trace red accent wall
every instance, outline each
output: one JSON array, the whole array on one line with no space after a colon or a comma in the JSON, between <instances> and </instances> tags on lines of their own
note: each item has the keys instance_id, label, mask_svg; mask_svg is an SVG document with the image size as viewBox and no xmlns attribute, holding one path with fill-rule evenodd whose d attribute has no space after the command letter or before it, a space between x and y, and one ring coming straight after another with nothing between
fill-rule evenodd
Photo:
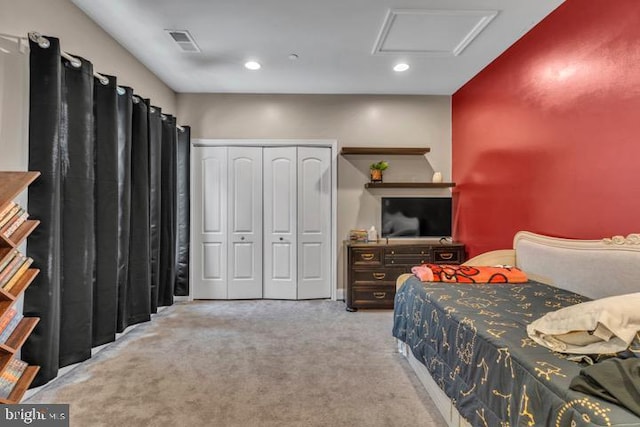
<instances>
[{"instance_id":1,"label":"red accent wall","mask_svg":"<svg viewBox=\"0 0 640 427\"><path fill-rule=\"evenodd\" d=\"M454 198L454 237L467 244L470 257L492 249L511 248L515 231L526 230L561 237L591 239L640 231L640 0L568 0L452 96L452 149L453 177L457 185Z\"/></svg>"}]
</instances>

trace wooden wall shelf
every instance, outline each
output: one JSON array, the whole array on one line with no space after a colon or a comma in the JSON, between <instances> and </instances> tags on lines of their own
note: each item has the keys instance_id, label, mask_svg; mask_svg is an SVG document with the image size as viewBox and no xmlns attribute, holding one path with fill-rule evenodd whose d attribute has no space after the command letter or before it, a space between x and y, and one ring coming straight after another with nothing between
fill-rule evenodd
<instances>
[{"instance_id":1,"label":"wooden wall shelf","mask_svg":"<svg viewBox=\"0 0 640 427\"><path fill-rule=\"evenodd\" d=\"M340 154L343 155L423 155L430 152L430 148L426 147L342 147Z\"/></svg>"},{"instance_id":2,"label":"wooden wall shelf","mask_svg":"<svg viewBox=\"0 0 640 427\"><path fill-rule=\"evenodd\" d=\"M15 199L39 176L40 172L0 172L0 210L6 207ZM36 318L22 318L7 340L0 347L0 375L2 374L31 333L40 319ZM39 272L38 268L29 268L20 276L15 278L16 282L9 290L0 288L0 317L10 308L32 282ZM18 251L18 247L40 223L36 220L27 220L9 237L0 234L0 262L4 261L13 253ZM9 404L15 404L19 403L39 370L39 366L28 366L17 381L8 397L0 400L0 403Z\"/></svg>"},{"instance_id":3,"label":"wooden wall shelf","mask_svg":"<svg viewBox=\"0 0 640 427\"><path fill-rule=\"evenodd\" d=\"M448 188L455 187L456 183L448 182L437 183L429 182L388 182L376 183L370 182L365 184L365 188L369 189L386 188L439 188Z\"/></svg>"}]
</instances>

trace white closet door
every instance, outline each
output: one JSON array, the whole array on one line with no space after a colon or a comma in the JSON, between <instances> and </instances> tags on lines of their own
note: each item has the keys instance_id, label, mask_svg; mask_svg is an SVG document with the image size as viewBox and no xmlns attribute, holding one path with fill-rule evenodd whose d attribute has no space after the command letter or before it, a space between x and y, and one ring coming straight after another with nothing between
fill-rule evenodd
<instances>
[{"instance_id":1,"label":"white closet door","mask_svg":"<svg viewBox=\"0 0 640 427\"><path fill-rule=\"evenodd\" d=\"M194 213L196 249L194 263L194 276L193 296L197 299L227 299L227 293L227 147L194 147L194 154Z\"/></svg>"},{"instance_id":2,"label":"white closet door","mask_svg":"<svg viewBox=\"0 0 640 427\"><path fill-rule=\"evenodd\" d=\"M228 147L228 192L228 226L229 249L228 256L228 299L241 299L262 298L262 249L263 243L262 234L262 147Z\"/></svg>"},{"instance_id":3,"label":"white closet door","mask_svg":"<svg viewBox=\"0 0 640 427\"><path fill-rule=\"evenodd\" d=\"M297 299L297 272L296 263L297 255L296 251L297 245L296 225L297 199L296 187L297 151L296 147L266 147L263 152L264 162L264 298L281 299Z\"/></svg>"},{"instance_id":4,"label":"white closet door","mask_svg":"<svg viewBox=\"0 0 640 427\"><path fill-rule=\"evenodd\" d=\"M331 297L331 170L330 148L314 147L298 147L298 259L298 299L327 298Z\"/></svg>"}]
</instances>

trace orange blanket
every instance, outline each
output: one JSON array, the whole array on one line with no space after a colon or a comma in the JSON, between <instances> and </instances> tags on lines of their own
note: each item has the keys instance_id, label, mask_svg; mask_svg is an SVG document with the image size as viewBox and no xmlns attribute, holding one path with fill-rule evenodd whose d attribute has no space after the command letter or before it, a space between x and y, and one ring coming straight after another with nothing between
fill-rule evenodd
<instances>
[{"instance_id":1,"label":"orange blanket","mask_svg":"<svg viewBox=\"0 0 640 427\"><path fill-rule=\"evenodd\" d=\"M528 280L524 272L514 267L485 267L457 265L437 264L421 264L423 265L413 267L411 272L424 282L441 282L464 283L522 283Z\"/></svg>"}]
</instances>

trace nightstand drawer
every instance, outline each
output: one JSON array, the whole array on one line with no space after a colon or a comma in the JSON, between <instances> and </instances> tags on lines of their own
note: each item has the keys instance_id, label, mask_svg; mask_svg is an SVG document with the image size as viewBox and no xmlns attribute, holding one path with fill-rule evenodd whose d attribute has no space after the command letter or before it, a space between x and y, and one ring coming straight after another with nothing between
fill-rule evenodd
<instances>
[{"instance_id":1,"label":"nightstand drawer","mask_svg":"<svg viewBox=\"0 0 640 427\"><path fill-rule=\"evenodd\" d=\"M423 264L431 262L431 258L428 254L420 255L389 255L385 256L385 265L390 266L414 266Z\"/></svg>"},{"instance_id":2,"label":"nightstand drawer","mask_svg":"<svg viewBox=\"0 0 640 427\"><path fill-rule=\"evenodd\" d=\"M430 246L412 246L409 245L405 246L398 246L391 248L385 248L385 256L396 255L401 255L403 254L420 256L419 255L429 256L430 252Z\"/></svg>"},{"instance_id":3,"label":"nightstand drawer","mask_svg":"<svg viewBox=\"0 0 640 427\"><path fill-rule=\"evenodd\" d=\"M352 249L352 257L351 261L353 266L364 265L380 265L382 261L382 248L372 247L370 248L356 248Z\"/></svg>"},{"instance_id":4,"label":"nightstand drawer","mask_svg":"<svg viewBox=\"0 0 640 427\"><path fill-rule=\"evenodd\" d=\"M462 251L455 249L448 249L438 248L433 250L434 260L432 260L436 263L450 263L457 264L462 262Z\"/></svg>"},{"instance_id":5,"label":"nightstand drawer","mask_svg":"<svg viewBox=\"0 0 640 427\"><path fill-rule=\"evenodd\" d=\"M355 286L351 289L352 295L353 306L359 308L393 308L395 295L395 285L385 285L383 286Z\"/></svg>"},{"instance_id":6,"label":"nightstand drawer","mask_svg":"<svg viewBox=\"0 0 640 427\"><path fill-rule=\"evenodd\" d=\"M398 276L408 271L407 269L401 268L385 268L383 269L357 270L353 272L352 279L354 283L363 282L378 282L382 283L387 282L394 283Z\"/></svg>"}]
</instances>

